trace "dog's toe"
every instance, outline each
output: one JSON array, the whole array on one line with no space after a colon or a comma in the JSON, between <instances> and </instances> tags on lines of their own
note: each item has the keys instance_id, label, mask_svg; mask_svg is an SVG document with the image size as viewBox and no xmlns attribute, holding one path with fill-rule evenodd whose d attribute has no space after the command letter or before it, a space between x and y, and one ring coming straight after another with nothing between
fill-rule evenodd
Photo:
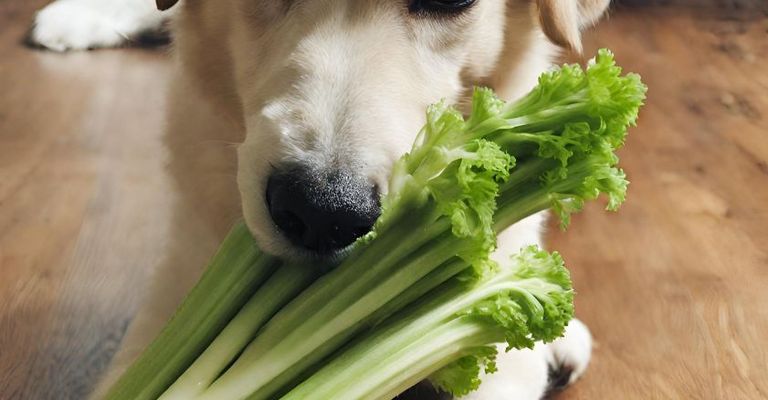
<instances>
[{"instance_id":1,"label":"dog's toe","mask_svg":"<svg viewBox=\"0 0 768 400\"><path fill-rule=\"evenodd\" d=\"M581 321L574 319L567 328L564 336L549 345L552 355L549 367L549 387L551 391L561 390L581 377L585 372L591 358L592 346L592 338L588 328Z\"/></svg>"}]
</instances>

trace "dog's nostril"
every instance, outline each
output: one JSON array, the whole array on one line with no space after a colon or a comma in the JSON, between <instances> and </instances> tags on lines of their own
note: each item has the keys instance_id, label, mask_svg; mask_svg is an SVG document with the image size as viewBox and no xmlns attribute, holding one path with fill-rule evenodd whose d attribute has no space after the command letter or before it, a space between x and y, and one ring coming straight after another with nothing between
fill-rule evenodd
<instances>
[{"instance_id":1,"label":"dog's nostril","mask_svg":"<svg viewBox=\"0 0 768 400\"><path fill-rule=\"evenodd\" d=\"M283 230L288 231L295 235L302 236L306 230L306 227L300 218L295 214L289 211L276 211L272 216L275 223Z\"/></svg>"},{"instance_id":2,"label":"dog's nostril","mask_svg":"<svg viewBox=\"0 0 768 400\"><path fill-rule=\"evenodd\" d=\"M277 228L295 245L320 253L326 253L344 248L370 231L380 212L378 193L374 186L363 179L342 171L315 171L299 167L294 167L274 174L270 177L267 187L267 202L270 214Z\"/></svg>"}]
</instances>

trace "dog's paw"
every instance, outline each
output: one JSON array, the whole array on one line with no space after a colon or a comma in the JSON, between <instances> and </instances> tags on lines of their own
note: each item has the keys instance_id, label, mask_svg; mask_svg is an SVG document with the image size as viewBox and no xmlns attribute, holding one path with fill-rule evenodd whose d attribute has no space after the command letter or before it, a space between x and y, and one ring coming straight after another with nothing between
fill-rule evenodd
<instances>
[{"instance_id":1,"label":"dog's paw","mask_svg":"<svg viewBox=\"0 0 768 400\"><path fill-rule=\"evenodd\" d=\"M127 35L121 31L120 26L112 19L85 4L74 1L55 1L44 8L37 13L29 35L29 41L34 45L61 52L72 50L83 50L101 47L113 47L121 45L128 40Z\"/></svg>"},{"instance_id":2,"label":"dog's paw","mask_svg":"<svg viewBox=\"0 0 768 400\"><path fill-rule=\"evenodd\" d=\"M561 390L577 380L585 373L591 358L592 348L592 338L588 328L581 321L574 319L569 324L563 337L550 344L549 347L552 356L549 365L549 385L550 391L554 391Z\"/></svg>"},{"instance_id":3,"label":"dog's paw","mask_svg":"<svg viewBox=\"0 0 768 400\"><path fill-rule=\"evenodd\" d=\"M513 350L506 353L506 344L497 345L498 355L496 360L497 372L489 374L482 374L480 388L458 400L505 400L509 399L522 400L539 400L546 391L548 380L548 369L551 353L547 345L539 343L532 349Z\"/></svg>"}]
</instances>

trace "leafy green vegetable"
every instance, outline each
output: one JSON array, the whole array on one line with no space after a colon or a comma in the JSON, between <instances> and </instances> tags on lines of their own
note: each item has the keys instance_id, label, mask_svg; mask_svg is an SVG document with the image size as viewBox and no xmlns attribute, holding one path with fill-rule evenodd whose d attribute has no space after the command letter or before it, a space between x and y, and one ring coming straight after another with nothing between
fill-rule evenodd
<instances>
[{"instance_id":1,"label":"leafy green vegetable","mask_svg":"<svg viewBox=\"0 0 768 400\"><path fill-rule=\"evenodd\" d=\"M505 104L488 89L475 90L472 111L466 121L458 111L441 103L428 108L427 121L411 149L393 168L388 193L382 200L383 212L372 232L356 243L348 259L290 300L308 281L291 286L283 265L269 286L282 294L263 311L256 309L267 288L260 289L198 361L161 397L165 399L270 399L300 389L304 380L320 385L311 373L340 374L330 365L349 363L352 373L373 380L384 378L364 375L365 357L383 357L385 344L397 342L412 355L402 363L413 363L413 379L431 374L437 384L455 393L465 393L478 385L480 369L493 370L493 355L488 344L506 339L512 347L531 346L535 340L552 340L560 335L572 312L570 285L559 258L530 248L515 260L515 268L499 268L488 258L495 246L495 233L535 213L552 207L566 227L570 214L605 192L609 209L616 209L623 200L628 183L618 168L614 151L623 143L627 127L633 124L646 89L635 75L622 76L610 52L603 49L585 72L579 66L565 66L541 76L538 87L518 102ZM435 330L427 338L393 330L393 338L365 339L364 331L383 321L383 328L417 320ZM208 336L183 350L184 361L196 358L212 340ZM355 339L361 344L360 357L338 352ZM356 398L354 392L330 387L332 398ZM225 292L232 281L217 286L211 276L206 290ZM412 381L395 381L396 385L373 395L389 395ZM139 387L142 377L128 375L122 387ZM398 356L387 359L373 358L398 371ZM168 354L149 353L148 357L159 365ZM200 295L196 288L181 310Z\"/></svg>"},{"instance_id":2,"label":"leafy green vegetable","mask_svg":"<svg viewBox=\"0 0 768 400\"><path fill-rule=\"evenodd\" d=\"M496 274L473 284L454 279L418 300L415 304L392 316L374 331L357 338L352 345L337 354L318 371L282 398L286 400L305 399L391 399L415 383L427 377L438 387L457 396L464 395L479 387L479 371L493 372L495 368L496 343L507 342L510 348L532 347L535 340L552 340L560 336L573 315L571 280L558 253L549 254L532 246L523 250Z\"/></svg>"},{"instance_id":3,"label":"leafy green vegetable","mask_svg":"<svg viewBox=\"0 0 768 400\"><path fill-rule=\"evenodd\" d=\"M222 244L198 283L187 296L183 304L157 337L108 392L107 399L146 400L158 398L213 340L239 310L241 305L250 298L277 267L279 261L261 253L257 248L245 224L237 223Z\"/></svg>"},{"instance_id":4,"label":"leafy green vegetable","mask_svg":"<svg viewBox=\"0 0 768 400\"><path fill-rule=\"evenodd\" d=\"M259 328L284 305L316 278L317 274L313 270L309 270L302 265L284 264L264 283L262 288L255 292L239 312L197 358L194 362L173 384L163 395L164 397L191 398L198 394L200 390L208 386L229 364L236 357L255 335Z\"/></svg>"}]
</instances>

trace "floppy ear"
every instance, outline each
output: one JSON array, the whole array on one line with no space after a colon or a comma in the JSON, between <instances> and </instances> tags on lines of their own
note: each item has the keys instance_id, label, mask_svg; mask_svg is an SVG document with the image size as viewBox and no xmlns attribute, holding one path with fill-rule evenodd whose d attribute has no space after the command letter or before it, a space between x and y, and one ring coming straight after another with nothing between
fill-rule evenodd
<instances>
[{"instance_id":1,"label":"floppy ear","mask_svg":"<svg viewBox=\"0 0 768 400\"><path fill-rule=\"evenodd\" d=\"M156 0L156 5L159 11L160 10L166 10L170 8L178 2L178 0Z\"/></svg>"},{"instance_id":2,"label":"floppy ear","mask_svg":"<svg viewBox=\"0 0 768 400\"><path fill-rule=\"evenodd\" d=\"M536 0L541 28L550 40L556 44L577 52L582 50L580 33L581 29L596 22L608 6L611 0Z\"/></svg>"}]
</instances>

